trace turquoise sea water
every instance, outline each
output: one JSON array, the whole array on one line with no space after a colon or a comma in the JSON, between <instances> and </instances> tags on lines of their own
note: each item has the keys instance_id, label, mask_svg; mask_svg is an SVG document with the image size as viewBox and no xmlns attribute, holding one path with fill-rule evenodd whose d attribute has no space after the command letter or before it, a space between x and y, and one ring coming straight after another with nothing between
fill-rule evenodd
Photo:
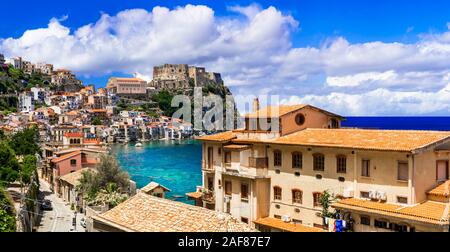
<instances>
[{"instance_id":1,"label":"turquoise sea water","mask_svg":"<svg viewBox=\"0 0 450 252\"><path fill-rule=\"evenodd\" d=\"M193 140L185 140L181 141L154 141L147 143L143 143L143 147L138 148L131 144L125 145L117 144L112 146L112 152L117 158L122 168L128 172L133 180L137 183L137 187L142 188L150 182L154 181L167 187L172 190L167 195L168 198L175 199L186 203L190 203L185 196L185 193L195 191L197 185L201 185L201 144Z\"/></svg>"}]
</instances>

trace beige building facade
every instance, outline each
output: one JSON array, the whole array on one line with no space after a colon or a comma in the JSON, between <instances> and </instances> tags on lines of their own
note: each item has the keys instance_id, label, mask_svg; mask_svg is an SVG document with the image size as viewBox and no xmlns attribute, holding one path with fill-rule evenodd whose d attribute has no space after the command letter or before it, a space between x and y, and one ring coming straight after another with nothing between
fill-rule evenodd
<instances>
[{"instance_id":1,"label":"beige building facade","mask_svg":"<svg viewBox=\"0 0 450 252\"><path fill-rule=\"evenodd\" d=\"M226 132L199 138L203 143L202 171L203 175L203 202L205 207L230 214L244 222L263 231L303 231L308 232L329 229L328 219L322 217L321 196L326 190L336 198L332 203L331 211L337 210L340 214L339 218L346 222L346 230L359 231L448 231L448 214L449 208L448 189L438 189L444 192L436 196L429 193L448 184L450 151L450 132L341 129L340 124L342 117L308 105L296 105L273 108L257 109L246 117L246 129ZM262 130L258 127L250 127L251 118L269 118L280 122L278 131Z\"/></svg>"}]
</instances>

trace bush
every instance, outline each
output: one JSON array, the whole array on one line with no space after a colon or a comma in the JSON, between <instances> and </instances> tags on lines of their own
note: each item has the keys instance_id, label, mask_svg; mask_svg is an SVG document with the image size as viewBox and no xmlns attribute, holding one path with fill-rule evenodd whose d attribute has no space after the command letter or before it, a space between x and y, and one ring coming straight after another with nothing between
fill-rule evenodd
<instances>
[{"instance_id":1,"label":"bush","mask_svg":"<svg viewBox=\"0 0 450 252\"><path fill-rule=\"evenodd\" d=\"M16 230L16 223L15 212L13 204L11 199L10 198L2 188L0 188L0 203L2 207L1 209L0 207L0 232L15 232Z\"/></svg>"},{"instance_id":2,"label":"bush","mask_svg":"<svg viewBox=\"0 0 450 252\"><path fill-rule=\"evenodd\" d=\"M18 178L20 166L16 158L16 155L13 149L4 141L0 141L0 181L5 182L14 182Z\"/></svg>"}]
</instances>

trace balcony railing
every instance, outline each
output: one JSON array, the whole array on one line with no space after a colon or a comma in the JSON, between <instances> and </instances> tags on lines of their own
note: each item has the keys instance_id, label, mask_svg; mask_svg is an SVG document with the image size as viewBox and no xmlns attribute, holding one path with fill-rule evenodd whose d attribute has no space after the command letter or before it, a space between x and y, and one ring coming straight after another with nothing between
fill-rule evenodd
<instances>
[{"instance_id":1,"label":"balcony railing","mask_svg":"<svg viewBox=\"0 0 450 252\"><path fill-rule=\"evenodd\" d=\"M215 201L215 195L214 191L209 190L204 188L202 188L202 200L209 203L214 203Z\"/></svg>"}]
</instances>

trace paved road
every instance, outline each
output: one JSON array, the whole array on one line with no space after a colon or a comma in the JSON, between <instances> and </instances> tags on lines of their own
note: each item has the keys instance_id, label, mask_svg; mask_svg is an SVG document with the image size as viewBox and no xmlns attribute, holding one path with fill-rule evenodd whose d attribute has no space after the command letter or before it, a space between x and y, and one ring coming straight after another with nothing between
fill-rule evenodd
<instances>
[{"instance_id":1,"label":"paved road","mask_svg":"<svg viewBox=\"0 0 450 252\"><path fill-rule=\"evenodd\" d=\"M70 209L70 205L64 201L56 195L52 193L50 189L50 185L44 180L40 180L40 189L42 193L44 193L46 199L50 200L52 202L53 210L51 211L43 211L42 215L43 214L40 225L37 231L40 232L70 232L73 228L73 222L74 212ZM79 213L77 215L77 224L76 231L81 232L85 232L84 228L80 224L80 220L83 215Z\"/></svg>"}]
</instances>

